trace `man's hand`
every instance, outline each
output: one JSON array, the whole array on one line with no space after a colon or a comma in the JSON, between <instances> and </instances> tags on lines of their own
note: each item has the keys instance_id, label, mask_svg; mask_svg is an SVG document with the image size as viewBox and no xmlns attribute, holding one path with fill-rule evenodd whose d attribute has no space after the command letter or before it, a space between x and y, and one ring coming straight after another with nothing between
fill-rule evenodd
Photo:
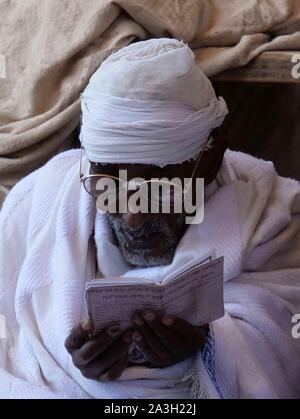
<instances>
[{"instance_id":1,"label":"man's hand","mask_svg":"<svg viewBox=\"0 0 300 419\"><path fill-rule=\"evenodd\" d=\"M128 365L128 348L132 341L130 332L121 334L120 326L110 326L104 330L95 337L91 338L91 334L93 330L93 325L91 321L87 320L75 327L71 332L65 343L66 350L71 354L74 365L80 370L83 376L89 379L98 380L106 373L108 380L117 380Z\"/></svg>"},{"instance_id":2,"label":"man's hand","mask_svg":"<svg viewBox=\"0 0 300 419\"><path fill-rule=\"evenodd\" d=\"M201 327L193 326L180 318L150 311L146 311L138 314L133 320L137 329L133 334L132 338L143 351L147 359L151 364L152 367L165 367L184 360L191 356L204 347L207 327Z\"/></svg>"}]
</instances>

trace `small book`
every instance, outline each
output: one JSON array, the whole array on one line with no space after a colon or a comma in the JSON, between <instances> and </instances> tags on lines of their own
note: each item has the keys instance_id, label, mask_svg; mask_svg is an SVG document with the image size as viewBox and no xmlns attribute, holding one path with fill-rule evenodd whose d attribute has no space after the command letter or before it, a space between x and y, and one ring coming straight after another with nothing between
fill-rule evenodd
<instances>
[{"instance_id":1,"label":"small book","mask_svg":"<svg viewBox=\"0 0 300 419\"><path fill-rule=\"evenodd\" d=\"M142 278L132 278L126 277L97 279L87 283L85 292L87 308L89 316L94 323L96 332L100 331L107 326L117 322L123 330L133 327L133 315L142 310L153 310L180 317L192 324L200 326L208 324L224 316L223 280L224 257L215 258L211 255L193 265L189 264L176 271L175 275L170 275L159 283L155 283L148 279Z\"/></svg>"}]
</instances>

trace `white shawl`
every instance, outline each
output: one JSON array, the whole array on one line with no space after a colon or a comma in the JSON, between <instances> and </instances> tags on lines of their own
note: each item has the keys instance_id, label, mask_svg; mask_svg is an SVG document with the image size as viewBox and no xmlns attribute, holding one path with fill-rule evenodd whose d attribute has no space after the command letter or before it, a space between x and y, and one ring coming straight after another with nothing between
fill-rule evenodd
<instances>
[{"instance_id":1,"label":"white shawl","mask_svg":"<svg viewBox=\"0 0 300 419\"><path fill-rule=\"evenodd\" d=\"M14 398L171 398L195 396L217 398L295 398L300 396L300 341L292 338L292 316L300 311L300 187L297 182L278 177L272 164L238 153L228 151L219 178L223 186L218 189L206 203L204 223L190 226L179 246L172 265L160 269L160 276L178 264L193 259L198 251L213 248L225 256L225 317L213 323L205 350L197 357L164 369L147 369L142 367L128 368L117 382L96 382L83 378L73 365L64 347L64 342L71 328L85 316L83 293L84 289L88 241L94 227L95 212L92 200L81 187L79 180L79 151L75 150L59 155L42 168L21 181L10 194L0 214L0 313L6 316L6 339L0 340L0 396ZM119 252L111 243L109 234L103 230L103 254L111 255L106 267L99 268L110 273L109 264ZM143 274L150 276L158 274L159 268L143 269ZM193 389L187 388L192 379Z\"/></svg>"}]
</instances>

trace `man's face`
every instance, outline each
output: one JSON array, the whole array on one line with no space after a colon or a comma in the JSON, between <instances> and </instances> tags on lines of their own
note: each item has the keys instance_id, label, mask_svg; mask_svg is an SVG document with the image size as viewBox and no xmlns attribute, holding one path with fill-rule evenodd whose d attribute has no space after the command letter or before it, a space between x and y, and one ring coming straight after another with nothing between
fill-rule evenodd
<instances>
[{"instance_id":1,"label":"man's face","mask_svg":"<svg viewBox=\"0 0 300 419\"><path fill-rule=\"evenodd\" d=\"M129 264L136 266L144 267L164 265L171 263L177 246L184 234L187 228L185 221L186 213L163 213L159 214L143 213L132 213L129 211L126 213L106 214L107 220L111 228L123 257ZM196 163L195 159L176 165L170 165L160 168L156 166L135 164L131 165L119 164L121 165L104 165L91 163L91 174L101 174L119 177L119 170L126 170L128 181L135 178L141 178L148 180L155 178L160 179L164 177L170 180L177 177L182 179L191 177ZM208 153L204 154L201 160L201 164L195 173L195 177L204 178L206 184L210 183L216 176L223 158L223 155L226 147L221 148L220 154L218 158L218 152L213 154L213 165ZM192 182L193 193L197 183Z\"/></svg>"},{"instance_id":2,"label":"man's face","mask_svg":"<svg viewBox=\"0 0 300 419\"><path fill-rule=\"evenodd\" d=\"M107 220L111 228L118 245L123 258L131 265L143 267L165 265L171 262L177 246L187 227L185 223L185 214L181 213L145 214L141 213L135 214L128 212L125 214L106 214ZM128 181L134 178L143 178L146 180L165 177L171 180L173 177L190 177L196 162L192 161L179 165L171 165L163 168L147 165L101 165L92 164L91 174L104 174L119 177L119 170L126 170Z\"/></svg>"}]
</instances>

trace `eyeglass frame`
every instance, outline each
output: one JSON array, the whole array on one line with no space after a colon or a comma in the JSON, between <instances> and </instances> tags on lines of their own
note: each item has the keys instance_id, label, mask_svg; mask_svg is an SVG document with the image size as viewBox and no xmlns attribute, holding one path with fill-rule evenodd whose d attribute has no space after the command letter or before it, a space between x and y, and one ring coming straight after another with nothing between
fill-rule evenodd
<instances>
[{"instance_id":1,"label":"eyeglass frame","mask_svg":"<svg viewBox=\"0 0 300 419\"><path fill-rule=\"evenodd\" d=\"M99 174L91 174L87 176L84 175L82 171L83 148L82 144L81 144L80 167L80 182L82 183L85 190L93 199L97 199L99 197L96 197L90 193L87 189L85 185L86 180L91 179L98 177L111 179L119 181L121 181L121 179L115 176L101 173ZM212 134L211 134L208 139L206 145L203 150L201 150L197 159L197 161L190 178L190 182L186 190L183 190L183 194L184 194L188 193L193 181L196 172L203 155L206 150L207 152L210 148L211 150L210 143L212 142L213 138ZM140 186L145 183L155 182L155 178L147 181L141 182ZM156 181L159 182L159 180Z\"/></svg>"}]
</instances>

